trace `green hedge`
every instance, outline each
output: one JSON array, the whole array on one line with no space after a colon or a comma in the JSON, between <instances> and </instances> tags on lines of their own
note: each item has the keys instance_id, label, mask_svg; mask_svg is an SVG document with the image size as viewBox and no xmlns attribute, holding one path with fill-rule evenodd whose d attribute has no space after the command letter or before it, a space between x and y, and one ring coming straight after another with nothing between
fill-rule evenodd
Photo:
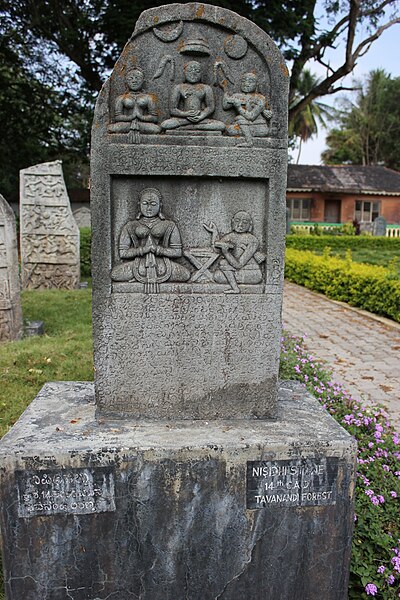
<instances>
[{"instance_id":1,"label":"green hedge","mask_svg":"<svg viewBox=\"0 0 400 600\"><path fill-rule=\"evenodd\" d=\"M351 259L340 259L328 256L318 256L309 251L301 251L289 248L286 251L286 260L285 277L291 281L332 298L400 322L400 281L393 270L378 266L374 266L352 262Z\"/></svg>"},{"instance_id":2,"label":"green hedge","mask_svg":"<svg viewBox=\"0 0 400 600\"><path fill-rule=\"evenodd\" d=\"M91 277L91 228L80 228L80 255L81 277Z\"/></svg>"},{"instance_id":3,"label":"green hedge","mask_svg":"<svg viewBox=\"0 0 400 600\"><path fill-rule=\"evenodd\" d=\"M323 251L324 248L329 247L334 251L337 249L369 249L373 248L388 249L400 249L400 238L391 238L376 236L337 236L299 235L295 234L286 236L286 244L287 248L292 248L300 250Z\"/></svg>"}]
</instances>

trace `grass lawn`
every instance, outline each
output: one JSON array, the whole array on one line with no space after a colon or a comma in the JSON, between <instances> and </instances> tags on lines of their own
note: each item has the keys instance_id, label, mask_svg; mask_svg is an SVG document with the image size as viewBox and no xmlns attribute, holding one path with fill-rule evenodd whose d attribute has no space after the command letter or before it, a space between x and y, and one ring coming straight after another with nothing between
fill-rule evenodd
<instances>
[{"instance_id":1,"label":"grass lawn","mask_svg":"<svg viewBox=\"0 0 400 600\"><path fill-rule=\"evenodd\" d=\"M22 301L24 320L42 320L45 324L45 335L41 337L31 337L17 342L0 344L0 438L13 425L23 411L35 397L45 382L57 380L93 380L93 363L91 317L91 289L68 291L51 290L47 291L26 291L22 293Z\"/></svg>"}]
</instances>

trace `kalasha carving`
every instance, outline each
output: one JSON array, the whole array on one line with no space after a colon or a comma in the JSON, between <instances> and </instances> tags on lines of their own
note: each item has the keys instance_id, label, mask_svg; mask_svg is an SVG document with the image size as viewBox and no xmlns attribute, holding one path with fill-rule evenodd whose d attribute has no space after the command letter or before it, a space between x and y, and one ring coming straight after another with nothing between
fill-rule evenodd
<instances>
[{"instance_id":1,"label":"kalasha carving","mask_svg":"<svg viewBox=\"0 0 400 600\"><path fill-rule=\"evenodd\" d=\"M232 217L232 231L226 234L221 237L214 223L204 224L204 227L212 234L212 247L220 251L221 257L218 263L218 267L214 274L214 281L217 283L228 283L230 287L224 293L240 293L240 289L237 284L258 284L262 282L263 277L260 264L265 261L265 255L259 251L260 242L252 232L253 228L253 222L249 213L245 211L239 211Z\"/></svg>"},{"instance_id":2,"label":"kalasha carving","mask_svg":"<svg viewBox=\"0 0 400 600\"><path fill-rule=\"evenodd\" d=\"M159 289L159 284L165 282L184 282L189 280L190 276L189 270L175 261L182 256L182 243L179 230L174 221L165 218L162 212L162 197L160 191L155 188L146 188L140 192L140 209L136 219L128 222L123 226L119 240L119 256L124 262L114 267L111 276L114 281L135 281L145 284L145 293L156 293Z\"/></svg>"},{"instance_id":3,"label":"kalasha carving","mask_svg":"<svg viewBox=\"0 0 400 600\"><path fill-rule=\"evenodd\" d=\"M231 94L226 93L223 98L223 108L226 110L234 109L237 114L232 124L226 126L226 130L227 134L233 136L243 135L245 139L245 144L250 146L253 145L253 137L266 137L269 133L269 127L268 123L272 117L272 113L267 107L267 101L265 96L257 92L257 78L256 74L250 72L243 75L241 81L241 92Z\"/></svg>"},{"instance_id":4,"label":"kalasha carving","mask_svg":"<svg viewBox=\"0 0 400 600\"><path fill-rule=\"evenodd\" d=\"M129 91L119 96L115 103L115 123L109 124L108 129L109 133L129 133L131 137L130 141L133 143L140 143L140 133L149 134L156 134L161 132L161 128L157 124L158 119L157 112L157 103L154 95L143 91L144 79L144 74L141 68L136 67L127 72L125 80Z\"/></svg>"},{"instance_id":5,"label":"kalasha carving","mask_svg":"<svg viewBox=\"0 0 400 600\"><path fill-rule=\"evenodd\" d=\"M214 93L210 85L201 83L202 73L202 69L200 63L196 61L190 61L184 65L184 82L175 86L172 91L170 106L170 111L171 117L161 123L161 127L167 131L178 129L206 131L218 134L225 130L225 123L208 117L215 111L215 104Z\"/></svg>"}]
</instances>

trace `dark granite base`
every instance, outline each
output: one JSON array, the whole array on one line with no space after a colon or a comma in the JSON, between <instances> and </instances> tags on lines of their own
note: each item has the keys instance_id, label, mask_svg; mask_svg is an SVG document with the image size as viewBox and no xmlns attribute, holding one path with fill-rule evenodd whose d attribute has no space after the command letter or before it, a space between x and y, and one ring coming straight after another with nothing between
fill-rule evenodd
<instances>
[{"instance_id":1,"label":"dark granite base","mask_svg":"<svg viewBox=\"0 0 400 600\"><path fill-rule=\"evenodd\" d=\"M297 384L285 383L279 391L279 418L269 421L102 422L94 419L93 387L90 383L48 383L11 431L1 440L1 520L4 549L5 587L8 600L133 600L341 600L346 599L353 516L352 499L356 448L354 440L311 398Z\"/></svg>"}]
</instances>

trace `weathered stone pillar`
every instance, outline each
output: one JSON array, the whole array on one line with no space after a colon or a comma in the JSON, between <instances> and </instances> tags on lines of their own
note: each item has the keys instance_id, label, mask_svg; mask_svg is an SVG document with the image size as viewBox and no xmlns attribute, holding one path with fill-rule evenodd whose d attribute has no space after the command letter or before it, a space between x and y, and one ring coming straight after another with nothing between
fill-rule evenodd
<instances>
[{"instance_id":1,"label":"weathered stone pillar","mask_svg":"<svg viewBox=\"0 0 400 600\"><path fill-rule=\"evenodd\" d=\"M80 278L80 264L79 231L72 213L63 175L61 161L38 164L20 171L20 228L22 272L22 284L24 289L73 289L78 287Z\"/></svg>"},{"instance_id":2,"label":"weathered stone pillar","mask_svg":"<svg viewBox=\"0 0 400 600\"><path fill-rule=\"evenodd\" d=\"M93 248L93 308L96 398L99 415L144 418L266 418L275 414L279 355L285 231L285 199L287 156L287 114L288 72L280 52L267 35L255 25L232 12L201 4L164 6L144 13L99 97L92 130L91 197Z\"/></svg>"},{"instance_id":3,"label":"weathered stone pillar","mask_svg":"<svg viewBox=\"0 0 400 600\"><path fill-rule=\"evenodd\" d=\"M7 201L0 194L0 341L11 341L21 338L23 327L22 313L20 297L20 282L16 226L14 213Z\"/></svg>"}]
</instances>

